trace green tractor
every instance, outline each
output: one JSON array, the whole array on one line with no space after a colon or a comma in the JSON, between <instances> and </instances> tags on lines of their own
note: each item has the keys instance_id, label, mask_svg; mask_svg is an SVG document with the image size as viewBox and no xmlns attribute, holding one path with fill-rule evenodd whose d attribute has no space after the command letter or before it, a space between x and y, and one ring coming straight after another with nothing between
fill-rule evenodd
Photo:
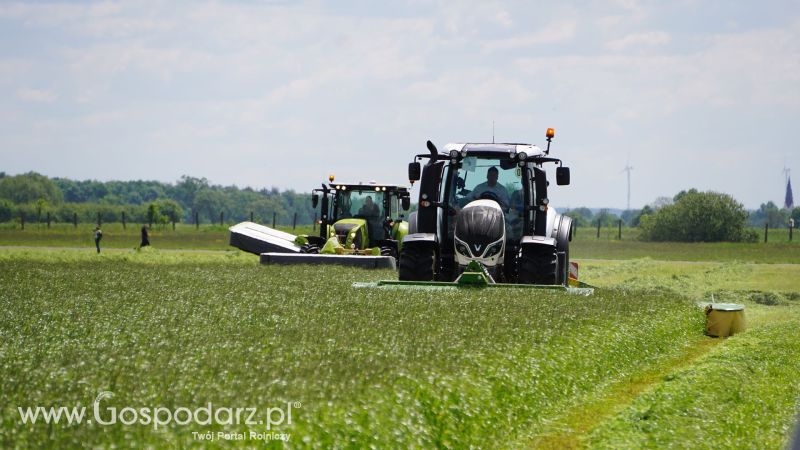
<instances>
[{"instance_id":1,"label":"green tractor","mask_svg":"<svg viewBox=\"0 0 800 450\"><path fill-rule=\"evenodd\" d=\"M404 217L404 212L410 209L410 194L407 187L373 182L353 184L343 183L333 183L334 177L330 176L330 183L312 191L312 205L316 208L320 205L320 236L303 235L298 237L297 244L301 245L300 252L308 254L364 255L381 256L390 256L396 259L400 253L403 239L408 233L408 224Z\"/></svg>"}]
</instances>

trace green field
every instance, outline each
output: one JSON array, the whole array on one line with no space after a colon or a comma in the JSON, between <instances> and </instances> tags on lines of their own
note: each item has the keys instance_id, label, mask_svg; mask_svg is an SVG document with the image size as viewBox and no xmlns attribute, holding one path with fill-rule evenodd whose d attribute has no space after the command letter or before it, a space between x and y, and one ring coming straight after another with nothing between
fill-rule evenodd
<instances>
[{"instance_id":1,"label":"green field","mask_svg":"<svg viewBox=\"0 0 800 450\"><path fill-rule=\"evenodd\" d=\"M120 250L94 254L92 249L0 248L0 330L0 402L2 406L1 447L180 447L203 444L192 432L265 432L265 424L164 425L155 430L153 424L22 424L17 407L90 406L100 391L114 392L103 408L140 408L257 407L260 417L270 408L294 404L291 426L285 422L271 429L290 434L289 448L349 447L630 448L654 447L781 448L786 444L800 397L800 270L792 246L752 245L754 258L719 258L703 243L634 260L645 247L632 247L604 255L596 240L576 239L573 256L591 255L581 266L582 279L600 287L593 297L571 296L523 290L438 292L351 288L352 282L395 277L394 272L328 268L258 266L256 257L238 252L161 251L157 248L227 248L223 229L195 232L178 228L173 244L138 251ZM704 314L698 304L712 300L745 303L749 330L729 339L710 339L703 334ZM262 444L251 440L223 440L214 443L242 447ZM44 239L2 244L57 246ZM199 240L204 232L207 240L195 246L182 234Z\"/></svg>"},{"instance_id":2,"label":"green field","mask_svg":"<svg viewBox=\"0 0 800 450\"><path fill-rule=\"evenodd\" d=\"M637 239L638 231L634 229L623 229L623 240L617 239L617 228L603 228L599 240L596 236L596 229L582 228L577 230L571 248L573 259L625 259L649 257L660 260L687 261L732 261L770 263L800 263L800 235L790 243L786 229L771 231L772 239L767 243L682 243L642 242ZM69 224L53 224L49 230L44 224L29 225L22 231L17 223L0 224L0 246L83 247L87 249L94 249L93 224L81 224L76 228ZM194 225L178 224L174 231L170 225L152 227L150 234L151 243L155 248L174 249L232 250L228 243L228 226L202 225L197 230ZM137 247L140 241L140 225L129 224L125 230L119 222L103 225L104 236L100 246L106 249L131 249ZM276 227L280 230L295 234L315 234L319 231L309 226L299 226L294 230L290 227Z\"/></svg>"}]
</instances>

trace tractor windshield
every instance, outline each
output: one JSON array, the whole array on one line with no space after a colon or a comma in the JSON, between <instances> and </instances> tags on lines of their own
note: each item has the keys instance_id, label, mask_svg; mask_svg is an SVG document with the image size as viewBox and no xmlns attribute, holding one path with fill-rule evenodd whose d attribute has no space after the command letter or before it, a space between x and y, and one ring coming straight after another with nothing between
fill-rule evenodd
<instances>
[{"instance_id":1,"label":"tractor windshield","mask_svg":"<svg viewBox=\"0 0 800 450\"><path fill-rule=\"evenodd\" d=\"M357 218L366 219L370 240L378 239L382 239L383 219L388 215L384 209L384 201L385 191L377 191L373 189L365 190L351 190L337 190L336 195L336 219Z\"/></svg>"},{"instance_id":2,"label":"tractor windshield","mask_svg":"<svg viewBox=\"0 0 800 450\"><path fill-rule=\"evenodd\" d=\"M504 211L507 235L511 239L520 239L522 234L524 207L524 196L522 178L522 169L507 158L502 159L494 158L481 158L469 156L463 159L457 171L453 171L455 178L452 184L451 203L459 209L472 201L480 199L487 199L496 201Z\"/></svg>"}]
</instances>

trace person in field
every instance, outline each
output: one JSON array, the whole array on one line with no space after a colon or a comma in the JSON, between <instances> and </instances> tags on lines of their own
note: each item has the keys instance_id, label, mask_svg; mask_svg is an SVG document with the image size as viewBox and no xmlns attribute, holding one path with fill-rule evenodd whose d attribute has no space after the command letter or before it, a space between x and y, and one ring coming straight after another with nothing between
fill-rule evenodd
<instances>
[{"instance_id":1,"label":"person in field","mask_svg":"<svg viewBox=\"0 0 800 450\"><path fill-rule=\"evenodd\" d=\"M142 247L149 246L150 244L149 240L148 227L147 225L143 225L141 229L141 239L140 248Z\"/></svg>"},{"instance_id":2,"label":"person in field","mask_svg":"<svg viewBox=\"0 0 800 450\"><path fill-rule=\"evenodd\" d=\"M97 253L99 254L101 250L100 249L100 242L102 238L103 234L101 229L99 225L94 229L95 230L93 234Z\"/></svg>"}]
</instances>

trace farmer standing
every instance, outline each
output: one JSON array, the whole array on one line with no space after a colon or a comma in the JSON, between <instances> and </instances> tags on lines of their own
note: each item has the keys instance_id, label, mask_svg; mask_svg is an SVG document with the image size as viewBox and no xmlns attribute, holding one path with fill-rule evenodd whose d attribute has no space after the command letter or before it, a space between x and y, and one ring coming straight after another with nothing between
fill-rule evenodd
<instances>
[{"instance_id":1,"label":"farmer standing","mask_svg":"<svg viewBox=\"0 0 800 450\"><path fill-rule=\"evenodd\" d=\"M100 253L100 242L102 238L103 234L101 230L99 224L94 230L94 239L96 246L97 253Z\"/></svg>"},{"instance_id":2,"label":"farmer standing","mask_svg":"<svg viewBox=\"0 0 800 450\"><path fill-rule=\"evenodd\" d=\"M141 229L141 241L140 248L142 247L149 246L150 244L148 234L148 227L147 225L143 225Z\"/></svg>"}]
</instances>

